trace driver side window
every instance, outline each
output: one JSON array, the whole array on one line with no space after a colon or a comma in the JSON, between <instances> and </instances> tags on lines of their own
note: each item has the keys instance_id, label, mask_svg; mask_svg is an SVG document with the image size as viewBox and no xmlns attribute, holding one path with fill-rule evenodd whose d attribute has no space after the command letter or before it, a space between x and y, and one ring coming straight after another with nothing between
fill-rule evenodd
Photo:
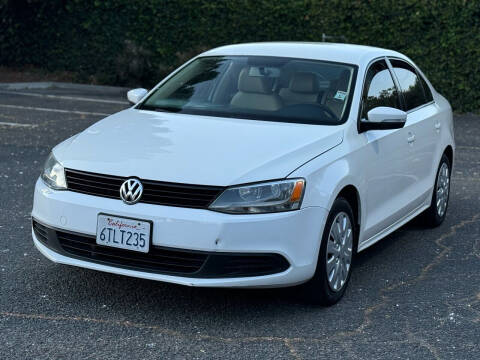
<instances>
[{"instance_id":1,"label":"driver side window","mask_svg":"<svg viewBox=\"0 0 480 360\"><path fill-rule=\"evenodd\" d=\"M362 106L361 119L367 119L367 112L374 108L381 106L389 107L401 109L398 92L385 60L379 60L371 65L367 73L362 98Z\"/></svg>"}]
</instances>

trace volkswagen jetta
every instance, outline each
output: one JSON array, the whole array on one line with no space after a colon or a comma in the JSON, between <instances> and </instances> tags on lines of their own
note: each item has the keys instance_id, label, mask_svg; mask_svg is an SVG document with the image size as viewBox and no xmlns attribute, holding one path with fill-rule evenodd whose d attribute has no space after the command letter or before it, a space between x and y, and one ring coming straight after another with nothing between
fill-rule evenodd
<instances>
[{"instance_id":1,"label":"volkswagen jetta","mask_svg":"<svg viewBox=\"0 0 480 360\"><path fill-rule=\"evenodd\" d=\"M33 242L43 255L55 262L124 275L194 286L219 287L277 287L303 284L304 291L312 301L326 305L336 303L346 291L357 251L364 250L421 213L426 223L435 226L442 222L447 211L451 171L455 150L451 107L410 59L397 52L378 48L340 44L290 43L260 43L226 46L205 52L180 67L151 90L135 89L127 93L132 107L104 119L56 146L52 151L36 184L32 217Z\"/></svg>"}]
</instances>

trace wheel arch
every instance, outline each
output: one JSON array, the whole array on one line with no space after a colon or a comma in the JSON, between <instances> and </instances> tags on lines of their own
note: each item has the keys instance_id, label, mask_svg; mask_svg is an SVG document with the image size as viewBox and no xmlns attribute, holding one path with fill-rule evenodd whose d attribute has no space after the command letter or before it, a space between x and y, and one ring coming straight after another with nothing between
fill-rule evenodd
<instances>
[{"instance_id":1,"label":"wheel arch","mask_svg":"<svg viewBox=\"0 0 480 360\"><path fill-rule=\"evenodd\" d=\"M453 149L451 145L448 145L445 149L443 153L444 154L446 155L450 162L450 166L452 169L453 165L454 157Z\"/></svg>"},{"instance_id":2,"label":"wheel arch","mask_svg":"<svg viewBox=\"0 0 480 360\"><path fill-rule=\"evenodd\" d=\"M348 201L351 207L355 217L355 221L357 228L358 232L361 222L361 204L360 195L358 189L354 185L350 184L345 186L340 190L335 198L341 197Z\"/></svg>"}]
</instances>

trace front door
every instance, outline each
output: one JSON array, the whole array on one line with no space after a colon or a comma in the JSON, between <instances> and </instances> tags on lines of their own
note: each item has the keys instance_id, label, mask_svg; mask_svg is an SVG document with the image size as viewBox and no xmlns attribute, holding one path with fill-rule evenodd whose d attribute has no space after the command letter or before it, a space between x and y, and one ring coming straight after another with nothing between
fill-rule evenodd
<instances>
[{"instance_id":1,"label":"front door","mask_svg":"<svg viewBox=\"0 0 480 360\"><path fill-rule=\"evenodd\" d=\"M363 230L363 237L360 242L367 240L397 221L407 214L410 201L407 194L413 180L409 178L408 159L410 152L408 140L408 129L402 128L391 130L371 130L361 134L365 143L361 152L362 159L365 164L365 170L366 192L365 215L362 222ZM385 106L403 109L398 90L393 80L391 72L385 60L381 59L372 64L367 72L362 99L362 109L361 118L366 120L368 111L379 106Z\"/></svg>"}]
</instances>

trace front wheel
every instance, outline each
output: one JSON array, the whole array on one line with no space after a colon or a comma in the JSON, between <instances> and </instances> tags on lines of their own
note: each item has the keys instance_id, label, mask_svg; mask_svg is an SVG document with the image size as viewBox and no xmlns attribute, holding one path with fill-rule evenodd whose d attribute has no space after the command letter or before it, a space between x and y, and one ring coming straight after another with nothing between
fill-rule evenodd
<instances>
[{"instance_id":1,"label":"front wheel","mask_svg":"<svg viewBox=\"0 0 480 360\"><path fill-rule=\"evenodd\" d=\"M448 157L444 154L441 159L437 172L436 178L433 191L431 203L430 207L424 212L424 219L427 224L432 227L439 226L444 220L446 215L448 204L450 191L450 187L451 165Z\"/></svg>"},{"instance_id":2,"label":"front wheel","mask_svg":"<svg viewBox=\"0 0 480 360\"><path fill-rule=\"evenodd\" d=\"M357 243L356 238L356 234L355 223L352 209L348 201L342 198L338 198L334 202L326 222L324 230L315 273L312 279L307 282L304 286L305 294L307 301L317 304L327 306L333 305L341 299L345 291L351 275L353 260Z\"/></svg>"}]
</instances>

